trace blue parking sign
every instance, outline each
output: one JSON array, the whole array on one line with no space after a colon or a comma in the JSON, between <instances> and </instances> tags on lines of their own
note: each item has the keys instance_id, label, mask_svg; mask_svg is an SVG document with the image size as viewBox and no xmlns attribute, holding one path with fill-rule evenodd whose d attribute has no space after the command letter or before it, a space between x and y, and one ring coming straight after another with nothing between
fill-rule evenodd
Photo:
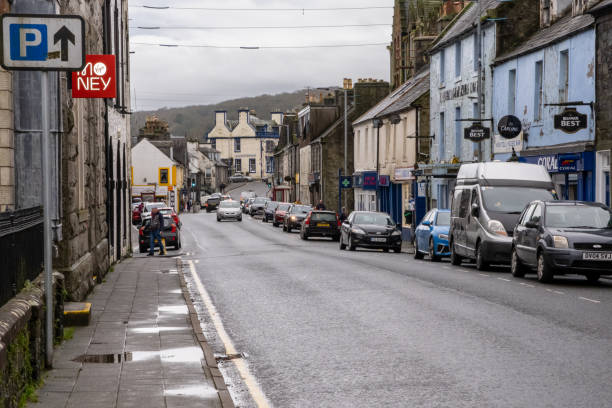
<instances>
[{"instance_id":1,"label":"blue parking sign","mask_svg":"<svg viewBox=\"0 0 612 408\"><path fill-rule=\"evenodd\" d=\"M48 56L48 49L47 26L43 24L10 24L9 28L10 42L10 56L12 60L19 61L46 61Z\"/></svg>"}]
</instances>

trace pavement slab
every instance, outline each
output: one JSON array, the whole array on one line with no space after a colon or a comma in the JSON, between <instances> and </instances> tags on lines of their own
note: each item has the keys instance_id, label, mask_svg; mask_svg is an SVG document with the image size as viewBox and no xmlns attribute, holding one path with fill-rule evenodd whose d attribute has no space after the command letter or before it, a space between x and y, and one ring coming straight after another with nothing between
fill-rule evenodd
<instances>
[{"instance_id":1,"label":"pavement slab","mask_svg":"<svg viewBox=\"0 0 612 408\"><path fill-rule=\"evenodd\" d=\"M113 272L107 275L104 283L98 285L88 299L92 305L90 326L75 328L73 339L62 343L54 353L53 369L47 372L36 403L29 403L27 407L64 408L105 408L114 407L121 408L140 407L155 408L184 407L220 408L224 406L209 370L202 362L204 356L193 329L181 287L178 273L167 273L177 269L177 260L170 257L134 257L116 265Z\"/></svg>"}]
</instances>

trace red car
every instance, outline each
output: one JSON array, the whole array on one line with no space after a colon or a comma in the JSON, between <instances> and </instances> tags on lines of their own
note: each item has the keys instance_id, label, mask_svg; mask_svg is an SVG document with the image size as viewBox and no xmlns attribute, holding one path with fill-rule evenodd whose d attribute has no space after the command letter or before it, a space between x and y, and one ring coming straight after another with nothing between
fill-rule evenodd
<instances>
[{"instance_id":1,"label":"red car","mask_svg":"<svg viewBox=\"0 0 612 408\"><path fill-rule=\"evenodd\" d=\"M176 212L173 207L163 207L158 210L164 215L170 215L172 218L174 223L180 228L182 224L181 223L177 213Z\"/></svg>"},{"instance_id":2,"label":"red car","mask_svg":"<svg viewBox=\"0 0 612 408\"><path fill-rule=\"evenodd\" d=\"M278 207L276 209L275 214L274 212L273 225L274 227L278 227L279 225L284 223L284 218L291 205L290 203L279 203Z\"/></svg>"},{"instance_id":3,"label":"red car","mask_svg":"<svg viewBox=\"0 0 612 408\"><path fill-rule=\"evenodd\" d=\"M133 208L132 213L132 223L135 225L141 224L142 219L141 216L142 209L144 205L143 201Z\"/></svg>"}]
</instances>

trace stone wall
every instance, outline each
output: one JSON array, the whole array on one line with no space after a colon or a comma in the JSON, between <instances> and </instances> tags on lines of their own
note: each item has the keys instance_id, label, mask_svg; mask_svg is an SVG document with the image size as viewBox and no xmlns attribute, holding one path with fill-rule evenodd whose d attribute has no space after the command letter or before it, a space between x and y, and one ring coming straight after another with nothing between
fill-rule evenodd
<instances>
[{"instance_id":1,"label":"stone wall","mask_svg":"<svg viewBox=\"0 0 612 408\"><path fill-rule=\"evenodd\" d=\"M612 11L609 7L607 15L599 16L596 22L597 26L596 33L597 48L596 63L597 68L596 77L596 150L612 149L612 99L610 95L612 92Z\"/></svg>"},{"instance_id":2,"label":"stone wall","mask_svg":"<svg viewBox=\"0 0 612 408\"><path fill-rule=\"evenodd\" d=\"M15 185L14 162L14 145L13 122L12 74L0 68L0 212L14 210L15 206Z\"/></svg>"}]
</instances>

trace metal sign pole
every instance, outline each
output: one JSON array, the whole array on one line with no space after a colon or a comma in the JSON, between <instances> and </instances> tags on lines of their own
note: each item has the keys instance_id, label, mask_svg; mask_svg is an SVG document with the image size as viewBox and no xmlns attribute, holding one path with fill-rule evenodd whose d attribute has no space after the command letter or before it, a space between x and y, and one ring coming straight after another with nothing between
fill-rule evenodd
<instances>
[{"instance_id":1,"label":"metal sign pole","mask_svg":"<svg viewBox=\"0 0 612 408\"><path fill-rule=\"evenodd\" d=\"M48 71L41 71L41 101L42 133L41 137L42 149L43 198L44 236L44 262L45 284L46 306L46 327L45 331L46 335L46 363L48 367L52 367L53 357L53 315L54 310L53 293L52 270L51 243L52 243L51 222L50 173L51 175L50 160L50 150L49 143L50 139L49 130L49 108Z\"/></svg>"}]
</instances>

